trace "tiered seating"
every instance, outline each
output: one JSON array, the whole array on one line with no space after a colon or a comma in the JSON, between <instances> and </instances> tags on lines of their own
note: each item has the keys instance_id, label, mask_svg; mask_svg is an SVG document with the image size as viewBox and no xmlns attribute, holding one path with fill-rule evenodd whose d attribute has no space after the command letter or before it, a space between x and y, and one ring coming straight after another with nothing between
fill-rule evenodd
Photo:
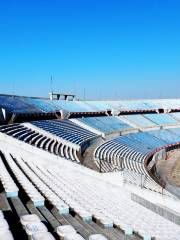
<instances>
[{"instance_id":1,"label":"tiered seating","mask_svg":"<svg viewBox=\"0 0 180 240\"><path fill-rule=\"evenodd\" d=\"M114 167L117 166L122 169L120 170L127 169L134 171L138 173L148 175L144 165L147 158L151 153L158 149L167 145L173 144L177 144L180 140L180 135L174 134L173 129L171 130L162 130L156 131L142 132L131 134L125 136L121 136L112 140L106 142L101 145L96 149L94 154L95 156L97 165L101 170L106 171L110 165L112 165L109 171ZM178 132L175 128L174 132Z\"/></svg>"},{"instance_id":2,"label":"tiered seating","mask_svg":"<svg viewBox=\"0 0 180 240\"><path fill-rule=\"evenodd\" d=\"M112 106L110 102L108 101L84 101L84 103L88 106L89 106L94 109L97 109L99 111L105 111L113 108L112 107Z\"/></svg>"},{"instance_id":3,"label":"tiered seating","mask_svg":"<svg viewBox=\"0 0 180 240\"><path fill-rule=\"evenodd\" d=\"M18 196L18 192L19 190L15 183L8 172L0 156L0 180L2 184L5 191L7 197L13 197Z\"/></svg>"},{"instance_id":4,"label":"tiered seating","mask_svg":"<svg viewBox=\"0 0 180 240\"><path fill-rule=\"evenodd\" d=\"M18 221L23 213L37 213L38 217L29 223L24 219L25 224L21 221L24 231L29 239L36 240L44 239L51 240L58 238L68 240L76 239L83 240L104 240L108 237L113 240L121 239L122 229L125 234L133 235L130 239L140 239L133 233L138 233L143 239L178 240L180 233L179 226L144 208L131 200L130 192L125 189L127 183L135 184L143 189L150 189L161 193L162 189L149 175L147 165L153 154L165 147L180 144L180 128L176 128L180 123L180 113L172 113L168 114L153 114L95 117L87 117L76 119L80 124L76 124L71 120L48 120L34 121L29 123L5 125L0 127L1 137L5 141L1 141L2 149L6 148L5 143L11 140L13 144L7 147L7 151L13 150L17 153L5 153L0 160L0 178L1 184L0 202L3 198L5 203L9 205L9 210L19 216ZM124 111L129 112L133 111L163 112L163 110L180 109L180 99L160 100L114 101L50 101L46 99L0 96L0 107L10 113L21 114L47 113L62 110L67 117L69 113L88 112L92 113L111 110L114 115ZM109 134L108 138L116 135L124 135L101 144L94 152L95 160L100 172L117 172L121 171L124 187L117 187L99 174L83 167L78 164L73 164L69 161L64 161L59 158L52 157L52 161L48 161L43 152L31 147L35 152L26 160L28 150L23 143L27 143L56 155L79 163L85 149L92 145L84 155L84 166L90 159L95 147L102 139L96 141L99 135L104 136ZM0 239L13 239L11 231L14 235L14 230L10 231L6 220L2 217L0 211ZM21 146L18 153L17 142L8 136L21 141ZM162 129L157 131L141 132L150 128ZM42 222L42 218L50 220L51 227L48 221ZM127 132L136 132L138 127L140 132L134 134ZM79 127L86 124L87 128ZM111 227L113 234L108 232ZM164 190L165 198L168 194ZM86 164L91 167L95 165ZM5 204L0 204L3 208ZM105 233L106 237L101 234ZM91 129L95 129L94 133Z\"/></svg>"},{"instance_id":5,"label":"tiered seating","mask_svg":"<svg viewBox=\"0 0 180 240\"><path fill-rule=\"evenodd\" d=\"M136 143L136 141L139 145L141 144L146 145L148 149L155 149L161 147L167 143L163 140L165 139L157 138L154 136L149 134L151 133L154 132L160 132L163 130L158 130L160 131L153 131L143 132L139 132L135 134L129 134L128 137L133 141Z\"/></svg>"},{"instance_id":6,"label":"tiered seating","mask_svg":"<svg viewBox=\"0 0 180 240\"><path fill-rule=\"evenodd\" d=\"M163 109L179 109L180 99L155 99L153 100L145 100L145 102L150 101L151 103L152 104L156 106L156 108Z\"/></svg>"},{"instance_id":7,"label":"tiered seating","mask_svg":"<svg viewBox=\"0 0 180 240\"><path fill-rule=\"evenodd\" d=\"M133 100L111 101L76 101L54 100L52 101L48 99L40 98L23 97L17 96L0 95L0 107L3 108L8 112L21 114L22 113L51 113L57 111L64 110L71 113L84 112L103 112L108 110L127 111L154 111L160 109L180 109L180 99L164 99L156 100L158 99L150 100Z\"/></svg>"},{"instance_id":8,"label":"tiered seating","mask_svg":"<svg viewBox=\"0 0 180 240\"><path fill-rule=\"evenodd\" d=\"M50 207L41 206L35 207L28 201L24 198L24 194L20 187L20 197L22 194L22 198L10 196L7 200L1 192L0 195L0 205L3 209L4 213L0 210L0 239L4 240L23 239L42 240L68 239L70 240L75 239L79 240L90 239L96 237L100 240L105 240L110 239L114 240L121 239L122 232L115 230L111 231L106 231L95 223L96 222L88 223L82 222L82 220L75 216L69 214L65 215L58 214L58 212ZM8 218L9 227L5 219ZM105 236L111 236L110 238L106 238ZM21 222L22 227L20 226L19 222ZM68 231L69 228L72 231ZM13 207L11 208L9 204Z\"/></svg>"},{"instance_id":9,"label":"tiered seating","mask_svg":"<svg viewBox=\"0 0 180 240\"><path fill-rule=\"evenodd\" d=\"M78 215L80 210L90 213L98 224L108 228L114 226L122 230L127 234L131 234L130 238L126 239L140 239L132 233L136 232L145 239L155 238L161 240L177 240L180 233L179 226L173 223L132 201L129 192L121 187L112 185L98 176L92 171L77 165L70 165L70 161L65 164L59 162L53 165L45 159L36 159L25 162L23 161L23 157L12 155L22 170L28 177L32 183L38 188L45 189L48 199L53 194L59 194L59 198L62 201L68 201L71 209ZM53 236L47 231L47 229L37 217L30 217L30 223L27 216L21 218L21 223L27 235L31 237L31 239L38 240L43 236L43 239L54 239L54 233ZM67 229L67 227L60 227L60 223L58 228L57 224L56 231L59 237L64 237L64 239L71 239L75 237L78 239L94 239L105 240L102 235L92 236L92 233L87 235L77 235L77 232L71 233L62 229ZM121 239L119 231L113 236L108 239L116 240ZM83 224L90 229L94 229L92 227L95 223L88 222ZM72 223L77 219L74 216ZM42 208L38 207L38 214L41 209ZM46 192L47 188L52 192ZM67 225L67 223L63 223L63 225ZM63 215L62 214L60 218L61 220ZM67 170L68 164L70 166Z\"/></svg>"},{"instance_id":10,"label":"tiered seating","mask_svg":"<svg viewBox=\"0 0 180 240\"><path fill-rule=\"evenodd\" d=\"M169 129L169 133L170 132L179 137L180 137L180 128L171 128L173 129Z\"/></svg>"},{"instance_id":11,"label":"tiered seating","mask_svg":"<svg viewBox=\"0 0 180 240\"><path fill-rule=\"evenodd\" d=\"M111 186L110 184L99 179L89 173L86 173L86 169L82 170L75 168L69 168L67 172L63 167L57 169L57 165L55 167L48 165L46 161L43 165L37 162L31 163L28 160L28 165L33 168L34 172L38 175L41 171L48 180L45 181L53 182L50 185L55 185L61 196L64 201L68 200L71 208L75 210L75 206L78 206L91 214L97 222L105 227L111 227L115 226L125 231L132 229L132 233L136 232L145 239L153 237L162 240L176 240L180 233L179 226L169 221L147 209L132 201L128 192L120 187L116 188ZM20 163L22 160L17 161Z\"/></svg>"},{"instance_id":12,"label":"tiered seating","mask_svg":"<svg viewBox=\"0 0 180 240\"><path fill-rule=\"evenodd\" d=\"M63 225L65 226L59 226L57 229L58 237L59 235L60 239L65 239L69 240L73 239L78 240L84 240L84 239L81 235L76 232L76 231L72 226L68 225Z\"/></svg>"},{"instance_id":13,"label":"tiered seating","mask_svg":"<svg viewBox=\"0 0 180 240\"><path fill-rule=\"evenodd\" d=\"M42 196L33 185L29 179L25 176L21 170L15 163L12 159L12 157L8 154L4 156L6 156L6 160L10 168L18 181L21 185L24 190L35 206L43 206L44 204L44 198Z\"/></svg>"},{"instance_id":14,"label":"tiered seating","mask_svg":"<svg viewBox=\"0 0 180 240\"><path fill-rule=\"evenodd\" d=\"M173 131L169 130L152 131L149 132L149 134L157 138L162 140L167 144L172 144L180 142L180 136L177 135L173 133L174 130L173 128Z\"/></svg>"},{"instance_id":15,"label":"tiered seating","mask_svg":"<svg viewBox=\"0 0 180 240\"><path fill-rule=\"evenodd\" d=\"M138 100L134 101L127 101L123 100L121 101L85 101L85 103L94 108L96 107L97 108L105 111L110 109L111 110L131 111L136 110L147 110L151 109L151 106L149 106L142 101Z\"/></svg>"},{"instance_id":16,"label":"tiered seating","mask_svg":"<svg viewBox=\"0 0 180 240\"><path fill-rule=\"evenodd\" d=\"M126 118L130 124L131 123L137 127L142 128L146 128L157 127L157 124L153 122L146 118L146 115L142 115L138 114L139 115L124 115L124 117L120 119L124 120L123 119L125 120Z\"/></svg>"},{"instance_id":17,"label":"tiered seating","mask_svg":"<svg viewBox=\"0 0 180 240\"><path fill-rule=\"evenodd\" d=\"M135 171L142 174L146 174L146 171L143 163L146 158L146 157L152 149L150 148L148 149L147 145L143 144L142 142L141 146L138 141L134 142L134 140L129 137L125 136L123 136L110 141L108 141L98 147L95 151L95 157L97 162L96 162L99 168L103 160L104 161L110 163L114 165L118 165L121 169L122 170L125 168Z\"/></svg>"},{"instance_id":18,"label":"tiered seating","mask_svg":"<svg viewBox=\"0 0 180 240\"><path fill-rule=\"evenodd\" d=\"M44 120L40 121L36 121L30 122L34 125L40 128L66 140L78 145L81 145L87 141L91 140L97 137L97 135L87 130L80 127L76 124L68 120Z\"/></svg>"},{"instance_id":19,"label":"tiered seating","mask_svg":"<svg viewBox=\"0 0 180 240\"><path fill-rule=\"evenodd\" d=\"M33 240L43 240L41 239L50 240L55 240L54 236L49 232L47 228L38 216L34 214L27 214L29 215L25 215L21 216L20 221L28 237L29 238ZM64 239L68 236L72 234L76 235L77 234L75 229L70 225L65 225L63 226L58 226L56 231L60 239ZM83 240L84 238L79 235L82 238L78 238Z\"/></svg>"},{"instance_id":20,"label":"tiered seating","mask_svg":"<svg viewBox=\"0 0 180 240\"><path fill-rule=\"evenodd\" d=\"M62 108L56 107L56 105L55 104L51 104L51 101L50 101L46 99L30 98L26 97L28 98L22 98L21 100L26 104L28 104L36 107L39 111L44 112L53 112L61 109Z\"/></svg>"},{"instance_id":21,"label":"tiered seating","mask_svg":"<svg viewBox=\"0 0 180 240\"><path fill-rule=\"evenodd\" d=\"M78 118L78 121L87 125L105 134L110 134L116 132L121 132L131 130L133 127L123 122L120 118L112 116L107 116L109 117L103 116L101 117L92 117Z\"/></svg>"},{"instance_id":22,"label":"tiered seating","mask_svg":"<svg viewBox=\"0 0 180 240\"><path fill-rule=\"evenodd\" d=\"M176 125L180 123L174 119L168 114L147 114L143 116L145 116L145 117L158 125Z\"/></svg>"},{"instance_id":23,"label":"tiered seating","mask_svg":"<svg viewBox=\"0 0 180 240\"><path fill-rule=\"evenodd\" d=\"M62 109L63 109L69 112L97 112L99 109L98 110L96 106L92 107L87 104L83 101L65 101L61 100L63 101L53 101L53 105L54 104Z\"/></svg>"},{"instance_id":24,"label":"tiered seating","mask_svg":"<svg viewBox=\"0 0 180 240\"><path fill-rule=\"evenodd\" d=\"M120 103L122 107L119 109L124 110L132 111L136 110L134 111L139 110L148 110L150 109L149 106L142 101L140 100L132 101L134 100L123 100L125 101L120 101Z\"/></svg>"},{"instance_id":25,"label":"tiered seating","mask_svg":"<svg viewBox=\"0 0 180 240\"><path fill-rule=\"evenodd\" d=\"M86 174L84 175L82 170L87 170L87 178L89 174L89 169L79 169L75 167L73 171L72 170L68 174L73 175L74 170L76 172L75 176L79 178L78 185L71 185L65 178L59 181L63 176L62 172L66 172L62 168L60 175L53 169L50 171L40 165L36 165L28 159L28 165L18 156L14 155L11 159L16 166L20 166L21 169L35 186L39 191L43 191L43 195L46 194L47 200L52 199L56 193L61 194L61 198L64 199L67 194L66 200L69 201L72 210L76 211L76 214L73 218L67 211L63 213L62 205L64 201L59 198L59 203L55 203L55 198L54 201L54 207L57 208L59 207L59 211L60 215L57 215L55 210L51 209L52 213L50 214L49 210L47 210L45 206L32 207L31 204L27 203L28 209L33 213L38 214L38 217L33 214L29 215L24 215L23 212L26 214L27 210L23 206L19 198L11 198L10 202L15 208L19 217L20 217L20 221L29 239L35 240L48 239L46 240L56 239L60 238L53 238L58 235L61 239L68 239L70 240L75 239L79 240L88 239L92 239L105 240L109 239L116 240L121 239L122 233L115 229L110 231L106 230L106 231L94 222L88 222L93 219L85 218L85 213L89 211L86 209L88 196L85 191L85 183L83 189L78 191L78 187L80 184L80 179L86 178ZM53 233L53 237L49 230L50 229L48 226L48 232L46 226L42 224L42 219L41 211L45 218L49 216L50 224L57 221L58 218L60 222L56 229L57 235ZM60 226L63 224L67 225L69 220L72 224L69 228L73 229L73 233L68 231L66 226ZM100 224L104 224L108 222L103 222L103 216L99 223ZM18 182L22 185L20 178L17 178ZM77 179L73 179L73 183L75 183ZM97 177L97 180L100 184L101 182ZM89 204L93 200L89 199ZM83 220L81 220L78 216L79 215ZM85 194L85 199L84 197L83 190ZM55 214L56 219L52 214ZM83 198L85 202L83 205ZM88 221L87 223L82 221ZM135 239L140 239L138 238L132 238ZM108 236L110 238L105 238ZM6 161L9 162L9 159ZM41 220L40 222L39 216Z\"/></svg>"},{"instance_id":26,"label":"tiered seating","mask_svg":"<svg viewBox=\"0 0 180 240\"><path fill-rule=\"evenodd\" d=\"M77 146L73 146L72 143L76 143L82 144L84 140L85 142L89 140L91 135L91 139L92 138L97 135L93 134L86 135L86 139L85 136L84 132L79 136L76 131L76 128L74 131L74 138L66 131L66 127L64 127L61 136L61 138L57 139L50 137L47 136L46 132L41 133L41 132L37 130L33 130L33 128L28 128L32 126L30 125L26 126L22 124L13 124L9 125L6 125L0 126L0 132L4 133L13 137L26 143L28 143L42 149L54 154L58 155L62 157L79 163L80 162L78 156L77 157L77 152L80 147L77 148ZM69 145L68 143L69 140Z\"/></svg>"},{"instance_id":27,"label":"tiered seating","mask_svg":"<svg viewBox=\"0 0 180 240\"><path fill-rule=\"evenodd\" d=\"M50 233L46 227L37 215L33 214L29 214L27 215L23 215L20 219L20 221L28 237L29 238L33 240L55 240L54 236ZM75 229L75 228L70 225L61 225L63 226L58 226L56 230L59 239L64 240L85 240ZM90 235L88 239L91 240L107 240L107 238L101 234L92 234L94 235Z\"/></svg>"},{"instance_id":28,"label":"tiered seating","mask_svg":"<svg viewBox=\"0 0 180 240\"><path fill-rule=\"evenodd\" d=\"M58 194L54 193L54 187L52 191L47 184L46 186L46 184L47 180L45 176L42 175L44 174L39 174L39 176L36 175L20 158L16 158L16 160L19 164L23 170L26 174L31 180L36 187L42 194L53 206L57 208L60 214L65 214L69 213L69 208L67 204L65 204L65 202L61 200ZM32 165L31 166L32 168Z\"/></svg>"},{"instance_id":29,"label":"tiered seating","mask_svg":"<svg viewBox=\"0 0 180 240\"><path fill-rule=\"evenodd\" d=\"M34 164L30 163L27 164L30 166L30 167L49 188L56 193L59 198L63 199L64 202L66 202L65 207L63 207L62 213L68 213L67 211L68 207L66 207L71 204L71 208L85 221L89 221L93 219L92 218L88 212L89 211L85 211L78 203L73 205L72 204L71 200L68 198L72 196L68 196L67 198L63 198L63 193L61 190L61 189L55 180L46 172L44 172L41 168L41 170L37 168ZM61 203L61 207L62 209L62 205ZM60 203L56 204L59 205L59 204ZM67 203L68 205L66 205Z\"/></svg>"},{"instance_id":30,"label":"tiered seating","mask_svg":"<svg viewBox=\"0 0 180 240\"><path fill-rule=\"evenodd\" d=\"M23 96L22 98L20 97L10 96L4 95L0 95L0 106L4 108L7 112L22 113L30 113L39 112L39 109L35 106L33 106L23 101Z\"/></svg>"},{"instance_id":31,"label":"tiered seating","mask_svg":"<svg viewBox=\"0 0 180 240\"><path fill-rule=\"evenodd\" d=\"M173 113L169 113L170 116L179 122L180 122L180 112L177 112Z\"/></svg>"}]
</instances>

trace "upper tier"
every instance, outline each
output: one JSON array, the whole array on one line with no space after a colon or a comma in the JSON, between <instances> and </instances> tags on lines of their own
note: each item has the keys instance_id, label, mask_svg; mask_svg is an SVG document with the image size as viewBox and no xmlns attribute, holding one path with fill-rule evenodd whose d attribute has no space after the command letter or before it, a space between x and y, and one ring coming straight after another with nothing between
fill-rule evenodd
<instances>
[{"instance_id":1,"label":"upper tier","mask_svg":"<svg viewBox=\"0 0 180 240\"><path fill-rule=\"evenodd\" d=\"M126 101L128 100L112 101L79 101L51 100L44 98L37 98L17 96L5 95L1 94L0 97L0 108L3 109L8 113L48 113L57 111L64 110L71 113L84 112L100 112L109 110L120 111L156 111L160 109L170 110L173 109L180 109L180 99L163 99L155 100L157 99L149 100L132 100Z\"/></svg>"}]
</instances>

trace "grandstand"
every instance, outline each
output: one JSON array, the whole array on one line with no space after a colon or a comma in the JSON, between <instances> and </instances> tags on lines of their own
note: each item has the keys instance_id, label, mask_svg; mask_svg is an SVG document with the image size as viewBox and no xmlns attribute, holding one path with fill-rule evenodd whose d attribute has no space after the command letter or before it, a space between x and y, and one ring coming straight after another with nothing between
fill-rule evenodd
<instances>
[{"instance_id":1,"label":"grandstand","mask_svg":"<svg viewBox=\"0 0 180 240\"><path fill-rule=\"evenodd\" d=\"M156 164L162 161L167 161L167 154L172 151L176 151L180 146L180 99L101 101L78 101L74 99L70 101L66 96L64 101L59 98L55 99L5 95L1 94L0 99L0 217L0 239L7 240L15 239L50 240L56 239L73 240L108 240L122 240L126 239L137 240L143 239L176 240L180 240L180 196L166 187L168 183L157 173Z\"/></svg>"}]
</instances>

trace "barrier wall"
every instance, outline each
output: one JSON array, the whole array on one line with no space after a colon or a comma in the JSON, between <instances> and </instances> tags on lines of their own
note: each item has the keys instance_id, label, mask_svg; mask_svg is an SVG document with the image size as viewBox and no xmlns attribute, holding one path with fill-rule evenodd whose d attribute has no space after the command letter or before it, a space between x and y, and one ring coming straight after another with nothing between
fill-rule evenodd
<instances>
[{"instance_id":1,"label":"barrier wall","mask_svg":"<svg viewBox=\"0 0 180 240\"><path fill-rule=\"evenodd\" d=\"M131 198L134 202L138 203L143 206L154 212L159 215L165 218L178 225L180 225L180 214L174 211L172 211L172 209L165 208L164 206L161 206L157 204L155 204L141 197L134 193L131 193Z\"/></svg>"}]
</instances>

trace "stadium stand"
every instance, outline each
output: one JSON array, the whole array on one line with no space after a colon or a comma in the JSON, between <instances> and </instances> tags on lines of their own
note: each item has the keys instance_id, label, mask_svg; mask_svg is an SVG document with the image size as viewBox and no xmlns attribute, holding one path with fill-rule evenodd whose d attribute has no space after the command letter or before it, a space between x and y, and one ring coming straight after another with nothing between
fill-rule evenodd
<instances>
[{"instance_id":1,"label":"stadium stand","mask_svg":"<svg viewBox=\"0 0 180 240\"><path fill-rule=\"evenodd\" d=\"M122 120L115 116L103 116L99 117L86 117L74 119L72 119L70 120L89 130L100 134L104 137L107 135L114 133L121 133L125 132L134 131L135 129L126 123L125 124Z\"/></svg>"},{"instance_id":2,"label":"stadium stand","mask_svg":"<svg viewBox=\"0 0 180 240\"><path fill-rule=\"evenodd\" d=\"M25 163L21 158L14 155L12 156L6 154L5 161L8 162L7 158L11 157L11 161L13 161L15 165L19 167L22 171L45 197L49 201L53 201L54 204L56 204L54 208L43 206L33 206L30 201L24 203L24 196L23 201L18 197L9 197L8 201L12 207L16 209L17 217L19 218L22 225L22 230L19 225L18 229L21 238L16 238L18 232L16 226L16 232L12 229L13 234L15 237L15 239L28 239L25 237L30 237L33 239L42 239L41 236L43 236L43 239L60 239L57 237L62 235L62 233L68 236L69 232L67 233L61 226L71 226L76 232L78 239L89 239L92 235L99 234L101 238L106 236L105 240L106 239L113 239L115 240L122 239L123 235L123 232L114 228L109 230L101 227L101 225L93 221L86 222L87 219L82 219L78 217L79 212L84 218L85 211L82 211L81 209L83 205L78 208L78 199L74 207L73 199L66 200L71 202L71 213L75 207L77 211L76 215L71 214L67 211L63 211L63 206L67 205L60 199L65 197L65 195L61 195L61 196L56 203L55 197L53 200L53 195L60 194L65 190L64 194L67 193L67 189L72 194L78 186L74 186L70 185L66 182L63 189L62 188L63 183L56 179L62 179L55 171L55 176L48 171L43 167L36 166L34 163ZM18 184L22 184L18 175L13 174L13 178L15 177ZM55 185L61 186L58 191ZM140 239L136 235L132 239ZM56 192L52 193L52 188L54 188ZM20 189L20 197L22 193L21 186ZM36 214L37 216L33 215L33 216L27 213ZM84 195L81 192L82 200ZM76 171L78 172L76 168L72 171ZM78 175L79 177L83 177L83 175ZM31 168L36 169L34 172ZM74 196L77 199L76 193ZM58 207L58 212L55 211ZM45 175L41 173L44 171ZM67 168L63 168L63 172L64 170ZM48 185L44 184L48 182ZM45 225L41 224L45 222ZM11 228L14 226L12 224ZM73 180L76 182L76 179Z\"/></svg>"},{"instance_id":3,"label":"stadium stand","mask_svg":"<svg viewBox=\"0 0 180 240\"><path fill-rule=\"evenodd\" d=\"M1 126L0 128L0 132L6 134L24 142L32 145L52 153L73 161L79 162L78 153L76 153L80 150L80 146L78 146L67 141L63 141L63 139L58 138L58 139L51 136L50 137L45 133L41 134L41 132L35 131L34 130L29 128L30 127L25 127L21 124L15 124L11 125Z\"/></svg>"},{"instance_id":4,"label":"stadium stand","mask_svg":"<svg viewBox=\"0 0 180 240\"><path fill-rule=\"evenodd\" d=\"M155 123L155 124L160 125L174 125L179 124L177 123L179 122L174 119L168 114L147 114L146 117L148 119Z\"/></svg>"},{"instance_id":5,"label":"stadium stand","mask_svg":"<svg viewBox=\"0 0 180 240\"><path fill-rule=\"evenodd\" d=\"M161 240L179 240L180 232L179 224L180 204L178 198L166 188L164 182L159 179L154 165L161 160L166 160L166 154L173 149L180 148L180 113L180 99L101 101L81 101L73 100L61 100L4 95L0 95L0 214L0 239L7 240L15 239L48 240L58 239L71 240L125 240L150 240L154 239Z\"/></svg>"},{"instance_id":6,"label":"stadium stand","mask_svg":"<svg viewBox=\"0 0 180 240\"><path fill-rule=\"evenodd\" d=\"M160 109L166 109L164 110L175 109L179 109L180 100L178 99L156 99L154 100L146 100L147 103L147 101L151 104L153 104Z\"/></svg>"},{"instance_id":7,"label":"stadium stand","mask_svg":"<svg viewBox=\"0 0 180 240\"><path fill-rule=\"evenodd\" d=\"M47 121L35 121L30 124L17 124L0 126L0 132L5 133L13 137L42 149L50 152L65 158L73 161L80 162L79 158L81 153L89 146L90 142L97 138L97 135L87 130L82 128L68 120L52 120ZM42 128L45 132L40 133ZM51 134L49 138L48 133L52 133ZM35 130L33 126L36 126ZM59 138L53 138L57 136Z\"/></svg>"},{"instance_id":8,"label":"stadium stand","mask_svg":"<svg viewBox=\"0 0 180 240\"><path fill-rule=\"evenodd\" d=\"M149 178L148 174L147 167L148 158L152 157L152 155L160 149L165 148L170 145L175 144L175 145L179 144L180 138L177 134L173 133L177 131L174 128L173 131L165 130L161 130L145 132L141 132L132 134L129 134L125 136L121 136L112 140L108 141L97 147L94 153L97 165L100 170L105 172L110 171L114 168L118 167L118 169L124 170L130 170L137 173ZM108 170L109 164L111 166Z\"/></svg>"},{"instance_id":9,"label":"stadium stand","mask_svg":"<svg viewBox=\"0 0 180 240\"><path fill-rule=\"evenodd\" d=\"M44 204L44 199L41 195L29 180L23 173L19 168L14 162L11 157L12 156L7 155L6 158L6 160L10 168L20 184L21 184L21 186L29 197L35 206L43 206Z\"/></svg>"},{"instance_id":10,"label":"stadium stand","mask_svg":"<svg viewBox=\"0 0 180 240\"><path fill-rule=\"evenodd\" d=\"M30 122L34 125L42 129L58 136L59 137L63 138L63 139L79 145L81 145L85 142L98 136L97 135L80 127L68 120L48 120L46 121L38 121Z\"/></svg>"},{"instance_id":11,"label":"stadium stand","mask_svg":"<svg viewBox=\"0 0 180 240\"><path fill-rule=\"evenodd\" d=\"M48 115L54 117L58 114L60 116L70 117L74 117L90 115L110 115L114 113L117 115L121 114L130 113L155 113L162 112L162 113L174 111L178 111L180 108L180 100L178 99L145 100L113 101L79 101L75 100L71 101L63 100L51 100L47 98L43 98L27 97L10 95L0 94L0 121L6 123L10 121L12 122L19 121L24 121L28 119L43 119L46 115L46 120Z\"/></svg>"},{"instance_id":12,"label":"stadium stand","mask_svg":"<svg viewBox=\"0 0 180 240\"><path fill-rule=\"evenodd\" d=\"M143 162L152 149L143 144L140 146L138 141L137 140L134 144L134 140L126 136L122 136L106 142L100 146L95 150L95 158L97 159L97 163L98 167L102 169L100 166L102 161L106 162L111 163L116 166L116 165L120 167L122 170L125 168L135 171L139 173L146 174L146 170L145 170ZM131 161L129 160L132 159Z\"/></svg>"},{"instance_id":13,"label":"stadium stand","mask_svg":"<svg viewBox=\"0 0 180 240\"><path fill-rule=\"evenodd\" d=\"M139 114L137 115L128 115L120 116L119 118L125 121L126 122L127 122L131 125L137 128L146 129L152 128L156 128L158 127L156 123L146 118L146 115L142 116L144 115Z\"/></svg>"},{"instance_id":14,"label":"stadium stand","mask_svg":"<svg viewBox=\"0 0 180 240\"><path fill-rule=\"evenodd\" d=\"M19 190L18 188L11 177L6 168L1 158L0 159L0 180L2 184L5 191L6 196L9 197L18 196L18 192Z\"/></svg>"},{"instance_id":15,"label":"stadium stand","mask_svg":"<svg viewBox=\"0 0 180 240\"><path fill-rule=\"evenodd\" d=\"M168 144L179 143L180 141L180 135L174 134L173 132L177 129L172 130L174 131L168 130L167 130L163 129L165 130L155 131L151 131L148 133L155 137L162 140ZM177 130L180 131L180 129Z\"/></svg>"},{"instance_id":16,"label":"stadium stand","mask_svg":"<svg viewBox=\"0 0 180 240\"><path fill-rule=\"evenodd\" d=\"M169 113L170 116L176 120L180 122L180 113L179 112L175 112L173 113Z\"/></svg>"},{"instance_id":17,"label":"stadium stand","mask_svg":"<svg viewBox=\"0 0 180 240\"><path fill-rule=\"evenodd\" d=\"M77 228L77 225L69 224L85 239L89 239L93 232L97 234L101 234L106 232L105 236L112 238L109 239L122 239L123 232L127 234L131 232L130 239L138 239L138 235L145 239L155 237L158 239L169 239L169 235L174 240L180 233L179 226L173 223L132 201L129 197L126 190L121 187L114 187L109 183L105 182L97 177L94 171L86 169L80 169L72 165L67 171L67 166L54 166L43 159L41 161L33 160L24 161L24 158L20 156L22 154L14 155L12 153L12 161L18 165L26 175L31 178L32 183L36 185L38 190L42 191L36 184L38 178L50 191L59 196L59 200L69 204L71 209L75 214L73 218L80 221L83 224L91 229L91 233L85 233ZM21 214L20 218L25 234L31 236L35 235L34 228L39 232L47 233L49 229L44 225L34 216L35 221L31 221L32 217L30 219L30 223L28 223L28 219L24 215L28 214ZM62 228L58 228L58 222L55 229L59 236L68 233ZM59 214L63 219L68 219L73 217L67 212ZM97 232L93 226L97 226L101 231ZM87 213L92 215L94 218L87 218ZM42 212L41 207L37 207L38 212ZM52 194L47 194L47 200ZM68 227L69 231L73 231L72 228ZM119 207L119 201L122 205Z\"/></svg>"},{"instance_id":18,"label":"stadium stand","mask_svg":"<svg viewBox=\"0 0 180 240\"><path fill-rule=\"evenodd\" d=\"M98 109L97 109L95 105L93 108L85 103L80 101L58 101L54 103L56 104L56 106L60 107L62 109L66 110L66 111L74 113L75 112L96 112L100 110ZM102 111L101 109L100 111Z\"/></svg>"},{"instance_id":19,"label":"stadium stand","mask_svg":"<svg viewBox=\"0 0 180 240\"><path fill-rule=\"evenodd\" d=\"M180 136L180 128L173 128L169 129L169 131L178 136Z\"/></svg>"}]
</instances>

